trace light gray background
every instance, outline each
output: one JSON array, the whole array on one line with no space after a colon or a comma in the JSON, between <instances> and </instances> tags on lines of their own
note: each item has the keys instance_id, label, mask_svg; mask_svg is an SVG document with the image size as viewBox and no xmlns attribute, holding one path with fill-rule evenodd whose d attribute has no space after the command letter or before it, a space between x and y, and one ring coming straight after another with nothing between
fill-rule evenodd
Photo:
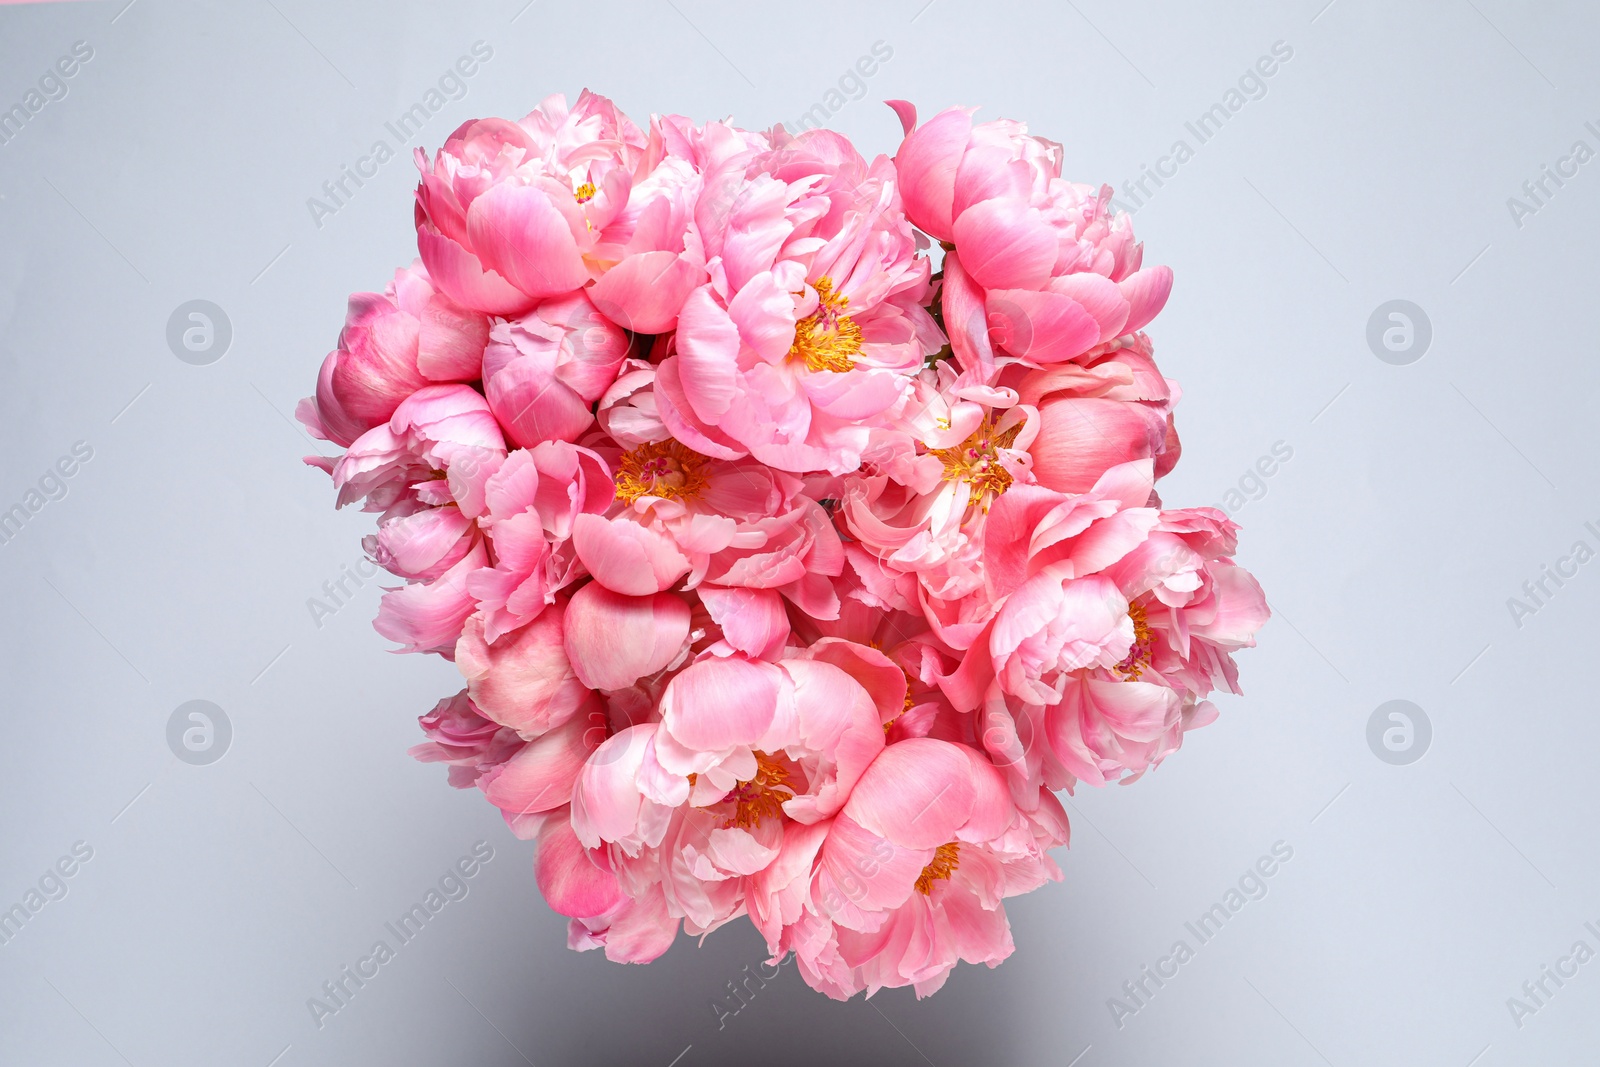
<instances>
[{"instance_id":1,"label":"light gray background","mask_svg":"<svg viewBox=\"0 0 1600 1067\"><path fill-rule=\"evenodd\" d=\"M1595 1062L1600 962L1590 962L1519 1028L1505 1002L1600 922L1596 705L1591 682L1600 563L1590 563L1519 627L1505 603L1599 521L1593 443L1600 162L1589 163L1519 228L1505 202L1600 122L1600 13L1590 5L1489 0L974 4L969 0L575 3L113 0L0 7L0 107L9 107L79 39L95 56L0 154L0 510L13 505L80 439L95 457L0 553L8 706L0 766L0 906L9 906L80 839L95 855L0 954L0 1060L9 1065L681 1064L1558 1065ZM931 1001L900 990L840 1005L807 989L790 966L719 1030L711 1003L763 949L743 921L639 969L572 952L532 883L530 844L513 840L489 804L407 757L419 715L460 685L448 662L392 655L371 628L377 582L318 628L306 602L358 556L369 516L333 512L327 478L298 461L314 447L289 419L341 325L345 293L378 287L413 254L410 160L395 159L319 229L305 205L480 38L494 55L421 134L430 150L466 117L523 114L549 93L594 87L641 120L654 110L761 126L799 117L880 39L894 55L830 122L869 153L894 150L900 129L881 98L980 105L1063 142L1071 176L1125 186L1281 39L1294 56L1136 215L1150 261L1172 264L1178 283L1153 332L1163 369L1182 383L1183 461L1162 488L1172 505L1216 504L1278 440L1294 454L1243 509L1242 561L1259 576L1277 613L1240 664L1248 692L1133 788L1079 791L1063 881L1009 904L1018 951L996 971L963 966ZM471 887L319 1030L305 1003L480 839L496 853ZM1107 1004L1280 839L1295 853L1252 901L1120 1030ZM180 363L164 341L168 315L192 298L215 300L232 319L232 348L213 366ZM1433 722L1432 749L1409 767L1382 763L1366 744L1367 717L1389 699L1414 700ZM235 735L220 763L179 763L164 740L172 709L197 697L225 708ZM1425 308L1434 341L1420 362L1394 367L1368 350L1367 318L1391 298Z\"/></svg>"}]
</instances>

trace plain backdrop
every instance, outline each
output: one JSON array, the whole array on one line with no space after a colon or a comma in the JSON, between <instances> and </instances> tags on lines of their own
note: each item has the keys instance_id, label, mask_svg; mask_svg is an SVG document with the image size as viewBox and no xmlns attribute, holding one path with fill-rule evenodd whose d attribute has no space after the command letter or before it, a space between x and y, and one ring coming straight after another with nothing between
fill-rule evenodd
<instances>
[{"instance_id":1,"label":"plain backdrop","mask_svg":"<svg viewBox=\"0 0 1600 1067\"><path fill-rule=\"evenodd\" d=\"M712 1065L716 1064L1329 1065L1480 1067L1592 1063L1600 1030L1600 965L1574 944L1599 950L1599 718L1592 688L1600 562L1575 561L1575 542L1600 550L1595 454L1597 226L1600 221L1600 9L1573 2L1326 0L1012 3L676 0L642 3L112 0L0 6L0 109L40 104L0 147L0 512L21 504L29 518L0 549L7 704L0 758L0 907L53 894L0 951L0 1062L9 1065ZM719 1014L764 948L742 921L640 968L565 950L565 923L536 894L531 854L478 793L449 790L442 768L408 759L418 716L461 684L443 660L393 655L370 626L381 584L369 579L320 619L307 603L358 563L370 516L334 512L327 478L299 461L318 448L291 419L342 322L346 293L377 288L414 255L411 147L435 148L465 118L523 114L548 95L589 86L642 120L656 111L765 127L822 106L865 153L894 152L900 127L882 99L980 106L1063 143L1070 177L1114 184L1147 248L1178 280L1152 333L1163 370L1182 384L1183 459L1162 490L1171 506L1230 504L1276 615L1240 660L1246 693L1145 780L1066 798L1074 829L1063 880L1008 905L1017 951L997 970L962 966L930 1001L900 990L840 1005L806 988L791 966ZM306 1004L475 847L493 853L449 906L320 1027ZM220 707L232 730L222 759L198 766L173 755L167 723L193 699ZM216 304L232 329L225 355L202 365L175 356L168 319L193 299ZM335 205L323 193L420 101L429 117L401 151ZM1293 853L1204 945L1187 929L1276 847ZM1369 344L1369 319L1397 299L1425 315L1432 342L1399 355ZM1376 708L1411 701L1409 764L1368 736ZM1126 993L1182 939L1194 950L1172 978ZM428 103L430 89L480 42L492 55ZM1187 126L1220 103L1228 119L1202 142Z\"/></svg>"}]
</instances>

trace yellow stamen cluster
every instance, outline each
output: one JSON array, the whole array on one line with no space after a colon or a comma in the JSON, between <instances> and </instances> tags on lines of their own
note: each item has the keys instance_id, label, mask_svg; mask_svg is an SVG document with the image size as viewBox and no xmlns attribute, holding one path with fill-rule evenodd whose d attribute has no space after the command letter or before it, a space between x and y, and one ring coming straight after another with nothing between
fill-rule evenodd
<instances>
[{"instance_id":1,"label":"yellow stamen cluster","mask_svg":"<svg viewBox=\"0 0 1600 1067\"><path fill-rule=\"evenodd\" d=\"M689 449L674 439L656 443L646 443L621 455L614 481L618 500L631 504L644 495L678 501L691 501L705 487L707 458Z\"/></svg>"},{"instance_id":2,"label":"yellow stamen cluster","mask_svg":"<svg viewBox=\"0 0 1600 1067\"><path fill-rule=\"evenodd\" d=\"M976 430L962 444L950 448L929 450L944 464L944 480L968 483L971 487L971 502L987 509L993 498L1004 492L1013 483L1013 477L999 461L999 449L1011 447L1021 430L1020 423L996 434L993 417L986 417Z\"/></svg>"},{"instance_id":3,"label":"yellow stamen cluster","mask_svg":"<svg viewBox=\"0 0 1600 1067\"><path fill-rule=\"evenodd\" d=\"M1144 669L1150 665L1153 632L1148 624L1146 609L1140 604L1130 603L1128 613L1134 627L1134 641L1127 657L1112 669L1126 680L1138 680Z\"/></svg>"},{"instance_id":4,"label":"yellow stamen cluster","mask_svg":"<svg viewBox=\"0 0 1600 1067\"><path fill-rule=\"evenodd\" d=\"M959 865L959 843L953 841L937 847L933 858L920 874L915 884L916 890L926 895L930 895L934 881L950 878Z\"/></svg>"},{"instance_id":5,"label":"yellow stamen cluster","mask_svg":"<svg viewBox=\"0 0 1600 1067\"><path fill-rule=\"evenodd\" d=\"M834 293L832 279L825 276L813 283L819 302L818 311L797 322L795 336L788 357L791 361L801 361L812 371L848 372L854 367L853 357L862 349L862 328L843 312L849 301L849 297Z\"/></svg>"},{"instance_id":6,"label":"yellow stamen cluster","mask_svg":"<svg viewBox=\"0 0 1600 1067\"><path fill-rule=\"evenodd\" d=\"M775 818L781 815L783 803L795 795L788 783L790 771L775 758L758 751L753 753L758 767L753 778L740 782L728 798L735 803L734 811L724 824L725 828L738 827L747 829L757 825L765 818Z\"/></svg>"},{"instance_id":7,"label":"yellow stamen cluster","mask_svg":"<svg viewBox=\"0 0 1600 1067\"><path fill-rule=\"evenodd\" d=\"M585 182L574 190L574 197L578 203L585 203L594 197L597 191L596 186L591 182Z\"/></svg>"}]
</instances>

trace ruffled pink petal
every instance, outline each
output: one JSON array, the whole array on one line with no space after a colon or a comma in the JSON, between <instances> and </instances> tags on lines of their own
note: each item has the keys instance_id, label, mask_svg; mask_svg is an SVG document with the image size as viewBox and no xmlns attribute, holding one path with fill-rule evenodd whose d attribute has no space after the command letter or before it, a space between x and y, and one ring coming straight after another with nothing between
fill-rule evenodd
<instances>
[{"instance_id":1,"label":"ruffled pink petal","mask_svg":"<svg viewBox=\"0 0 1600 1067\"><path fill-rule=\"evenodd\" d=\"M1170 294L1173 278L1171 269L1165 265L1140 269L1117 284L1129 306L1129 314L1122 330L1129 333L1139 330L1149 323L1164 307Z\"/></svg>"},{"instance_id":2,"label":"ruffled pink petal","mask_svg":"<svg viewBox=\"0 0 1600 1067\"><path fill-rule=\"evenodd\" d=\"M775 659L787 640L791 630L782 598L775 590L734 587L729 588L703 584L696 589L700 599L730 646L756 658Z\"/></svg>"},{"instance_id":3,"label":"ruffled pink petal","mask_svg":"<svg viewBox=\"0 0 1600 1067\"><path fill-rule=\"evenodd\" d=\"M373 626L381 635L404 646L402 652L447 652L456 644L464 623L477 607L467 587L467 577L485 565L486 557L482 545L475 545L471 551L441 576L429 582L410 585L385 593Z\"/></svg>"},{"instance_id":4,"label":"ruffled pink petal","mask_svg":"<svg viewBox=\"0 0 1600 1067\"><path fill-rule=\"evenodd\" d=\"M588 848L598 848L602 842L622 841L634 835L639 829L641 806L645 801L637 783L637 776L657 727L654 723L629 727L608 738L593 752L580 770L573 794L571 820L577 839Z\"/></svg>"},{"instance_id":5,"label":"ruffled pink petal","mask_svg":"<svg viewBox=\"0 0 1600 1067\"><path fill-rule=\"evenodd\" d=\"M842 925L858 929L871 929L883 920L881 915L872 915L903 904L915 891L915 881L933 854L933 847L913 849L863 827L846 812L834 818L819 856L812 896L812 906Z\"/></svg>"},{"instance_id":6,"label":"ruffled pink petal","mask_svg":"<svg viewBox=\"0 0 1600 1067\"><path fill-rule=\"evenodd\" d=\"M823 638L812 643L806 651L810 658L836 666L847 673L861 685L873 701L879 724L890 722L905 710L908 681L906 674L879 649L851 641L834 638Z\"/></svg>"},{"instance_id":7,"label":"ruffled pink petal","mask_svg":"<svg viewBox=\"0 0 1600 1067\"><path fill-rule=\"evenodd\" d=\"M842 669L820 660L791 659L784 663L784 669L794 683L795 727L800 743L808 750L827 754L812 776L809 793L784 803L790 817L805 823L815 822L836 812L845 802L863 772L884 749L884 736L878 709L860 683Z\"/></svg>"},{"instance_id":8,"label":"ruffled pink petal","mask_svg":"<svg viewBox=\"0 0 1600 1067\"><path fill-rule=\"evenodd\" d=\"M524 815L552 810L570 803L575 779L594 745L585 717L577 716L528 743L506 762L486 772L477 782L490 802L510 815Z\"/></svg>"}]
</instances>

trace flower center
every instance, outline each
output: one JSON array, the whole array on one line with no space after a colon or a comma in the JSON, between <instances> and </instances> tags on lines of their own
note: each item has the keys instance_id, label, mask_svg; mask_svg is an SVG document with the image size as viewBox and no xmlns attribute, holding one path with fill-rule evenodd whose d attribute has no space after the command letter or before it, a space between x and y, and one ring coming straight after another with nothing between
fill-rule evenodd
<instances>
[{"instance_id":1,"label":"flower center","mask_svg":"<svg viewBox=\"0 0 1600 1067\"><path fill-rule=\"evenodd\" d=\"M1130 603L1128 613L1134 627L1134 642L1126 658L1114 667L1114 671L1123 676L1125 680L1137 680L1145 669L1150 664L1153 633L1147 622L1147 612L1141 604Z\"/></svg>"},{"instance_id":2,"label":"flower center","mask_svg":"<svg viewBox=\"0 0 1600 1067\"><path fill-rule=\"evenodd\" d=\"M803 361L811 371L847 372L854 367L853 357L861 350L863 330L850 317L842 313L848 302L848 296L833 293L832 279L825 276L813 283L820 303L817 311L797 323L795 336L788 359Z\"/></svg>"},{"instance_id":3,"label":"flower center","mask_svg":"<svg viewBox=\"0 0 1600 1067\"><path fill-rule=\"evenodd\" d=\"M585 203L594 197L597 191L596 186L591 182L585 182L574 190L574 194L575 200L579 203Z\"/></svg>"},{"instance_id":4,"label":"flower center","mask_svg":"<svg viewBox=\"0 0 1600 1067\"><path fill-rule=\"evenodd\" d=\"M642 497L650 496L679 501L693 500L705 486L706 478L704 469L707 458L687 448L674 439L657 443L646 443L622 454L615 480L617 498L630 504Z\"/></svg>"},{"instance_id":5,"label":"flower center","mask_svg":"<svg viewBox=\"0 0 1600 1067\"><path fill-rule=\"evenodd\" d=\"M1020 432L1021 423L996 434L992 417L986 417L974 433L959 445L950 448L930 450L931 454L939 458L944 465L944 479L948 481L965 482L971 486L972 502L981 504L986 511L993 498L1001 494L1013 483L1013 477L999 461L998 449L1011 447Z\"/></svg>"},{"instance_id":6,"label":"flower center","mask_svg":"<svg viewBox=\"0 0 1600 1067\"><path fill-rule=\"evenodd\" d=\"M934 881L949 879L959 865L959 843L953 841L937 847L933 858L920 874L915 884L916 890L926 895L930 895Z\"/></svg>"},{"instance_id":7,"label":"flower center","mask_svg":"<svg viewBox=\"0 0 1600 1067\"><path fill-rule=\"evenodd\" d=\"M790 771L769 754L757 751L753 753L757 766L754 778L740 782L727 798L735 803L734 812L724 824L725 828L734 827L749 828L757 825L765 818L775 818L781 815L783 803L794 796L794 791L787 783Z\"/></svg>"}]
</instances>

